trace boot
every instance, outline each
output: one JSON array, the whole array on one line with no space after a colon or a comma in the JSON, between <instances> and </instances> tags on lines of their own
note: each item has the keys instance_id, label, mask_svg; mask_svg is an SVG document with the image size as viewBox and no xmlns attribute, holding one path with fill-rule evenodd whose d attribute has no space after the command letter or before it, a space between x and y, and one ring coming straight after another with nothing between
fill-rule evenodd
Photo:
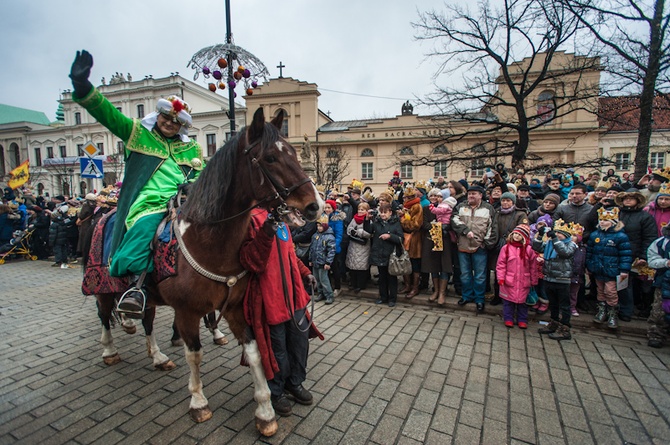
<instances>
[{"instance_id":1,"label":"boot","mask_svg":"<svg viewBox=\"0 0 670 445\"><path fill-rule=\"evenodd\" d=\"M549 338L559 341L564 340L570 340L571 338L570 327L569 327L565 325L561 324L558 329L554 332L549 334Z\"/></svg>"},{"instance_id":2,"label":"boot","mask_svg":"<svg viewBox=\"0 0 670 445\"><path fill-rule=\"evenodd\" d=\"M429 302L435 302L437 299L439 295L439 285L440 281L439 278L434 278L432 279L433 287L433 292L429 298Z\"/></svg>"},{"instance_id":3,"label":"boot","mask_svg":"<svg viewBox=\"0 0 670 445\"><path fill-rule=\"evenodd\" d=\"M416 272L412 274L412 286L411 290L406 296L407 299L411 299L419 293L420 277L420 273Z\"/></svg>"},{"instance_id":4,"label":"boot","mask_svg":"<svg viewBox=\"0 0 670 445\"><path fill-rule=\"evenodd\" d=\"M607 327L611 329L616 329L619 327L618 322L618 315L619 307L620 306L616 305L614 306L610 306L607 315Z\"/></svg>"},{"instance_id":5,"label":"boot","mask_svg":"<svg viewBox=\"0 0 670 445\"><path fill-rule=\"evenodd\" d=\"M133 276L131 287L120 297L116 310L120 313L131 319L143 319L146 302L146 290L143 283L144 279L137 276Z\"/></svg>"},{"instance_id":6,"label":"boot","mask_svg":"<svg viewBox=\"0 0 670 445\"><path fill-rule=\"evenodd\" d=\"M539 329L538 328L538 333L541 334L551 334L556 332L560 326L559 322L554 320L551 320L547 325Z\"/></svg>"},{"instance_id":7,"label":"boot","mask_svg":"<svg viewBox=\"0 0 670 445\"><path fill-rule=\"evenodd\" d=\"M400 290L397 292L400 294L406 294L410 292L411 290L411 283L412 275L404 275L403 278L403 283L404 287Z\"/></svg>"},{"instance_id":8,"label":"boot","mask_svg":"<svg viewBox=\"0 0 670 445\"><path fill-rule=\"evenodd\" d=\"M607 318L607 311L608 307L606 303L607 302L602 301L598 303L598 311L593 320L596 323L602 324Z\"/></svg>"},{"instance_id":9,"label":"boot","mask_svg":"<svg viewBox=\"0 0 670 445\"><path fill-rule=\"evenodd\" d=\"M446 302L447 292L448 280L440 279L439 280L439 295L437 303L440 306L444 306Z\"/></svg>"}]
</instances>

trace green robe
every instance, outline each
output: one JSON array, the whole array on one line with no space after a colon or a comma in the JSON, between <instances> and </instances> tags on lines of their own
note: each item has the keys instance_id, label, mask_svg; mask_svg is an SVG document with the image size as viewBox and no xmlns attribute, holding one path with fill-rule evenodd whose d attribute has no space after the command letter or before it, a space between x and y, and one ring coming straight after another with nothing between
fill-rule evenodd
<instances>
[{"instance_id":1,"label":"green robe","mask_svg":"<svg viewBox=\"0 0 670 445\"><path fill-rule=\"evenodd\" d=\"M201 146L195 141L184 142L178 137L167 139L155 129L147 130L138 119L131 119L124 115L94 87L84 98L78 98L73 94L73 100L81 105L99 122L125 143L125 171L122 190L119 196L117 215L117 222L125 222L115 224L111 247L111 259L122 242L125 232L129 230L144 216L165 212L170 197L176 193L179 185L185 182L194 180L199 174L204 166ZM149 255L150 247L146 246L127 246L135 249L140 249ZM124 267L119 268L122 275Z\"/></svg>"}]
</instances>

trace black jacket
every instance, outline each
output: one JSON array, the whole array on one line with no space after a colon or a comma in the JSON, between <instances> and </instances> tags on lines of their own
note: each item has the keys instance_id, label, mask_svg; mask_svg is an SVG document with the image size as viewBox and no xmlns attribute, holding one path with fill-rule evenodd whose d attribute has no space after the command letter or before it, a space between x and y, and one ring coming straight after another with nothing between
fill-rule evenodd
<instances>
[{"instance_id":1,"label":"black jacket","mask_svg":"<svg viewBox=\"0 0 670 445\"><path fill-rule=\"evenodd\" d=\"M391 253L395 251L397 246L402 245L404 238L403 231L397 216L393 215L387 221L383 221L380 217L376 217L372 224L370 229L364 226L364 230L372 233L372 241L370 257L370 264L380 266L388 266L389 257ZM392 236L387 240L383 240L379 238L381 234L389 233Z\"/></svg>"}]
</instances>

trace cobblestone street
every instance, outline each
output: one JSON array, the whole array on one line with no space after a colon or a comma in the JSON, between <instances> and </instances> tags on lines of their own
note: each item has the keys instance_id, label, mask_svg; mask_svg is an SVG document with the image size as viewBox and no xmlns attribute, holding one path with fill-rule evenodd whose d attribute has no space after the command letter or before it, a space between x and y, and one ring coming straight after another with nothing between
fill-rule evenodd
<instances>
[{"instance_id":1,"label":"cobblestone street","mask_svg":"<svg viewBox=\"0 0 670 445\"><path fill-rule=\"evenodd\" d=\"M316 304L315 320L327 340L312 340L306 386L315 397L313 406L294 405L294 416L279 419L279 432L272 438L261 438L254 427L254 404L249 369L239 366L241 349L232 338L228 346L215 346L204 326L201 330L205 353L202 367L204 390L214 414L210 421L195 425L189 417L188 367L181 347L170 346L172 309L159 307L155 325L159 346L178 366L170 372L155 371L147 354L141 326L137 334L127 335L118 327L112 331L123 362L109 367L101 362L100 327L93 298L80 295L81 269L51 268L50 262L10 261L0 267L0 444L169 444L251 444L256 443L287 444L507 444L670 444L670 347L658 350L647 347L645 338L580 327L573 330L573 340L560 343L540 336L533 321L527 331L506 328L495 313L477 316L470 310L439 309L401 303L395 308L374 305L369 298L342 297L332 305Z\"/></svg>"}]
</instances>

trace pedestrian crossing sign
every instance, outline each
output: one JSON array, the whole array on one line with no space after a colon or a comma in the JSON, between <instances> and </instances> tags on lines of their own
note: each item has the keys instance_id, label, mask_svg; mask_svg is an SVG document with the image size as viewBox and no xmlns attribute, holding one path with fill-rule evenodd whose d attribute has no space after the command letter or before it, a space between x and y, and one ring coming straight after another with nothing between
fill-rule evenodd
<instances>
[{"instance_id":1,"label":"pedestrian crossing sign","mask_svg":"<svg viewBox=\"0 0 670 445\"><path fill-rule=\"evenodd\" d=\"M82 178L101 178L104 176L103 171L103 160L99 159L84 157L80 157L80 169Z\"/></svg>"}]
</instances>

